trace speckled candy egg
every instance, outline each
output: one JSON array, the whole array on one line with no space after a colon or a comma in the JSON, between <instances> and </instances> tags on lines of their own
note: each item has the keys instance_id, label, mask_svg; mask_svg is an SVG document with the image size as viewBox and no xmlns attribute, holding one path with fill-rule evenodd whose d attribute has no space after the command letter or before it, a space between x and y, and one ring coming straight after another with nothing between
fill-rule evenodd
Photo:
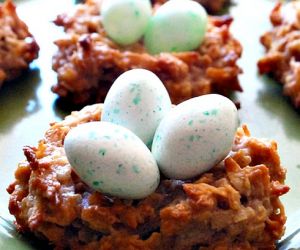
<instances>
[{"instance_id":1,"label":"speckled candy egg","mask_svg":"<svg viewBox=\"0 0 300 250\"><path fill-rule=\"evenodd\" d=\"M120 126L106 122L91 122L77 126L68 133L65 139L64 144L66 155L71 165L84 182L94 189L103 193L122 198L135 199L143 198L155 191L159 183L160 177L158 168L155 160L150 151L140 139L129 130Z\"/></svg>"},{"instance_id":2,"label":"speckled candy egg","mask_svg":"<svg viewBox=\"0 0 300 250\"><path fill-rule=\"evenodd\" d=\"M154 134L157 127L162 119L171 109L171 103L170 98L163 84L155 74L145 69L133 69L122 74L113 84L108 93L104 102L102 116L101 120L111 122L125 127L129 129L142 139L143 142L149 147L151 147Z\"/></svg>"},{"instance_id":3,"label":"speckled candy egg","mask_svg":"<svg viewBox=\"0 0 300 250\"><path fill-rule=\"evenodd\" d=\"M149 22L151 15L152 10L151 5L149 0L104 0L101 8L102 22L105 30L110 38L111 38L116 42L122 45L128 45L133 43L139 40L143 35Z\"/></svg>"},{"instance_id":4,"label":"speckled candy egg","mask_svg":"<svg viewBox=\"0 0 300 250\"><path fill-rule=\"evenodd\" d=\"M202 43L206 31L207 21L207 15L205 9L197 2L189 0L173 0L167 2L159 8L150 21L145 34L145 45L148 51L152 54L156 54L162 52L177 52L194 50Z\"/></svg>"},{"instance_id":5,"label":"speckled candy egg","mask_svg":"<svg viewBox=\"0 0 300 250\"><path fill-rule=\"evenodd\" d=\"M214 166L227 156L231 149L238 124L238 119L237 110L234 104L227 98L220 95L212 94L190 99L176 106L161 122L155 134L152 146L152 152L156 160L161 171L169 178L182 179L186 179L194 177L208 170Z\"/></svg>"}]
</instances>

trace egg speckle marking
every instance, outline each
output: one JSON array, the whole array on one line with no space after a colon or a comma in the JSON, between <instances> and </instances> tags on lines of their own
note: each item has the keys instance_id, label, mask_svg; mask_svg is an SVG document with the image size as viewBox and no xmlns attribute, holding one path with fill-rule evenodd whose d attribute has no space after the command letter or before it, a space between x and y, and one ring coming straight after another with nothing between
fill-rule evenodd
<instances>
[{"instance_id":1,"label":"egg speckle marking","mask_svg":"<svg viewBox=\"0 0 300 250\"><path fill-rule=\"evenodd\" d=\"M119 164L117 167L116 173L119 174L123 174L125 170L124 166L122 165L124 164Z\"/></svg>"},{"instance_id":2,"label":"egg speckle marking","mask_svg":"<svg viewBox=\"0 0 300 250\"><path fill-rule=\"evenodd\" d=\"M140 170L138 166L134 165L133 167L132 165L132 169L134 173L139 174L140 172Z\"/></svg>"},{"instance_id":3,"label":"egg speckle marking","mask_svg":"<svg viewBox=\"0 0 300 250\"><path fill-rule=\"evenodd\" d=\"M100 157L101 156L105 156L106 152L106 149L100 149L99 152Z\"/></svg>"}]
</instances>

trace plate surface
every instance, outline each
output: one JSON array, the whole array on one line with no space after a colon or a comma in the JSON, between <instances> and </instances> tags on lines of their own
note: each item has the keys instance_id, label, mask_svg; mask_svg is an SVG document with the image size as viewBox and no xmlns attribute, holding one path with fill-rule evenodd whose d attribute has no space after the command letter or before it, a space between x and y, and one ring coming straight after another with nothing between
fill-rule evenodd
<instances>
[{"instance_id":1,"label":"plate surface","mask_svg":"<svg viewBox=\"0 0 300 250\"><path fill-rule=\"evenodd\" d=\"M51 58L56 49L52 41L62 35L62 31L51 22L58 14L67 10L73 5L75 1L67 0L53 0L49 1L37 0L17 1L18 12L22 19L27 23L41 48L39 59L32 64L31 69L26 75L15 81L4 85L0 91L0 200L0 249L40 249L33 241L23 237L16 233L13 224L13 218L9 213L7 207L9 197L5 188L13 181L14 173L18 162L24 159L22 147L26 145L37 145L38 140L42 138L45 131L49 127L49 122L61 120L68 112L62 111L56 101L56 95L51 92L50 87L56 82L56 75L51 69ZM267 77L258 75L256 65L257 60L263 55L264 51L259 42L259 36L271 27L268 16L276 1L260 0L240 0L229 9L235 19L232 27L232 31L242 44L244 48L243 56L239 63L244 72L240 79L244 92L236 94L235 98L241 102L241 108L239 112L241 122L248 125L253 136L263 138L273 139L277 141L282 164L287 170L287 183L291 189L289 193L282 198L288 217L287 228L285 237L290 235L300 227L300 187L299 183L300 177L300 113L294 109L288 99L281 95L282 90L281 86ZM280 249L300 248L300 233L294 237L290 237L280 245Z\"/></svg>"}]
</instances>

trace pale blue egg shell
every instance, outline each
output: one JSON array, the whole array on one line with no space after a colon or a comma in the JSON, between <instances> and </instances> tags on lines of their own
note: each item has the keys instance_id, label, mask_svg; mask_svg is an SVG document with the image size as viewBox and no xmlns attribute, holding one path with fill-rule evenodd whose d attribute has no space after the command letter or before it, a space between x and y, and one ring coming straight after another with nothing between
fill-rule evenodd
<instances>
[{"instance_id":1,"label":"pale blue egg shell","mask_svg":"<svg viewBox=\"0 0 300 250\"><path fill-rule=\"evenodd\" d=\"M114 196L127 199L138 199L143 198L155 191L159 183L160 177L159 171L155 160L150 151L139 138L127 129L117 125L105 122L90 122L78 126L69 131L65 139L64 144L66 155L72 167L84 182L94 189L103 193Z\"/></svg>"},{"instance_id":2,"label":"pale blue egg shell","mask_svg":"<svg viewBox=\"0 0 300 250\"><path fill-rule=\"evenodd\" d=\"M101 120L117 124L125 127L134 132L150 149L152 142L155 131L163 117L170 111L172 106L170 98L166 89L163 84L155 74L145 69L133 69L122 74L113 84L108 93L104 102L102 116Z\"/></svg>"},{"instance_id":3,"label":"pale blue egg shell","mask_svg":"<svg viewBox=\"0 0 300 250\"><path fill-rule=\"evenodd\" d=\"M137 42L143 35L149 22L151 15L152 11L151 4L149 0L104 0L101 9L101 13L103 26L109 37L121 45L128 45Z\"/></svg>"},{"instance_id":4,"label":"pale blue egg shell","mask_svg":"<svg viewBox=\"0 0 300 250\"><path fill-rule=\"evenodd\" d=\"M207 23L207 15L205 9L197 2L189 0L170 0L160 7L151 19L147 28L144 41L147 49L151 54L156 54L162 52L177 52L194 50L199 47L203 40L205 35Z\"/></svg>"},{"instance_id":5,"label":"pale blue egg shell","mask_svg":"<svg viewBox=\"0 0 300 250\"><path fill-rule=\"evenodd\" d=\"M234 104L227 98L220 95L212 94L190 99L176 106L161 122L155 134L152 146L152 152L156 160L161 171L169 178L184 179L195 177L213 167L227 156L231 149L238 124L238 119L237 110Z\"/></svg>"}]
</instances>

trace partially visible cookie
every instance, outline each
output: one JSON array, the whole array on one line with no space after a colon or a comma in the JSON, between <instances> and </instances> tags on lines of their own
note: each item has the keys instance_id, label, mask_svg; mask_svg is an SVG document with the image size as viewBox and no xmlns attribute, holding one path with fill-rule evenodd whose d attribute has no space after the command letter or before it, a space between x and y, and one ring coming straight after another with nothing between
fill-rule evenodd
<instances>
[{"instance_id":1,"label":"partially visible cookie","mask_svg":"<svg viewBox=\"0 0 300 250\"><path fill-rule=\"evenodd\" d=\"M283 94L289 97L296 108L300 108L300 29L300 2L294 1L285 5L278 3L272 11L270 17L273 27L271 30L262 35L260 40L266 49L266 55L261 58L258 62L258 66L260 74L269 74L282 84L283 84Z\"/></svg>"},{"instance_id":2,"label":"partially visible cookie","mask_svg":"<svg viewBox=\"0 0 300 250\"><path fill-rule=\"evenodd\" d=\"M79 4L73 12L59 15L55 21L56 25L64 27L66 33L65 37L54 42L59 48L53 59L53 68L57 73L57 82L52 88L53 92L75 104L85 104L103 101L108 90L115 79L125 71L135 68L143 68L154 72L164 83L171 97L173 103L179 103L192 97L210 93L216 93L227 95L232 91L241 91L238 77L242 71L237 64L242 52L242 46L233 36L230 31L230 25L233 20L230 16L214 17L209 17L206 34L202 44L196 49L192 51L172 53L162 53L154 55L149 54L141 41L125 47L119 46L108 37L101 23L101 0L89 0L83 4Z\"/></svg>"},{"instance_id":3,"label":"partially visible cookie","mask_svg":"<svg viewBox=\"0 0 300 250\"><path fill-rule=\"evenodd\" d=\"M0 4L0 87L4 81L8 81L14 79L20 75L23 71L27 69L32 61L38 57L39 47L32 35L28 30L27 26L18 16L16 12L16 8L11 0L7 0L2 4Z\"/></svg>"}]
</instances>

